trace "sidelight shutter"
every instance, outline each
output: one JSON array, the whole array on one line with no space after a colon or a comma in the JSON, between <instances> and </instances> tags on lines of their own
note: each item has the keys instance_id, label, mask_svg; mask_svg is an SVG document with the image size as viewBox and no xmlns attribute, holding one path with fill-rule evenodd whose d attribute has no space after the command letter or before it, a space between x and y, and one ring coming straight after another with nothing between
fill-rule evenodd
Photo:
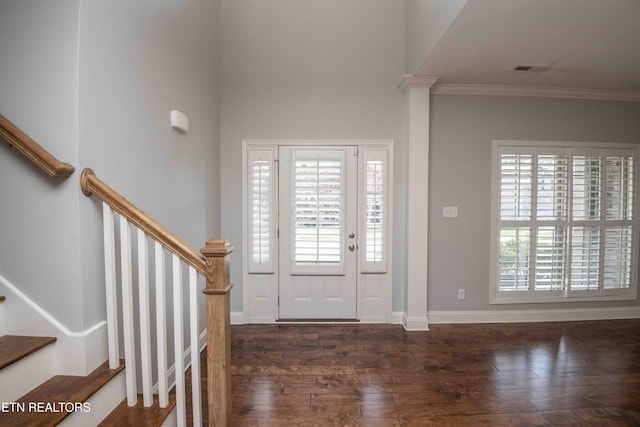
<instances>
[{"instance_id":1,"label":"sidelight shutter","mask_svg":"<svg viewBox=\"0 0 640 427\"><path fill-rule=\"evenodd\" d=\"M387 243L389 202L388 198L389 186L389 150L376 148L364 148L362 152L362 168L363 172L361 188L361 218L360 237L361 272L366 273L387 273Z\"/></svg>"},{"instance_id":2,"label":"sidelight shutter","mask_svg":"<svg viewBox=\"0 0 640 427\"><path fill-rule=\"evenodd\" d=\"M274 189L274 152L271 148L263 150L250 150L248 158L248 189L247 194L248 216L248 257L249 273L274 273L274 267L274 203L273 199Z\"/></svg>"}]
</instances>

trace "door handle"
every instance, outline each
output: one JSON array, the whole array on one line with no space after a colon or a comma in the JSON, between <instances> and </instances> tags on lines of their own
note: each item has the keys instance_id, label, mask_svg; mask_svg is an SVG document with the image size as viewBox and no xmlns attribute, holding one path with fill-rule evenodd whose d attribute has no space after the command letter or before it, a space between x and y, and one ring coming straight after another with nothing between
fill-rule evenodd
<instances>
[{"instance_id":1,"label":"door handle","mask_svg":"<svg viewBox=\"0 0 640 427\"><path fill-rule=\"evenodd\" d=\"M355 245L352 244L348 246L348 249L353 252L355 249Z\"/></svg>"}]
</instances>

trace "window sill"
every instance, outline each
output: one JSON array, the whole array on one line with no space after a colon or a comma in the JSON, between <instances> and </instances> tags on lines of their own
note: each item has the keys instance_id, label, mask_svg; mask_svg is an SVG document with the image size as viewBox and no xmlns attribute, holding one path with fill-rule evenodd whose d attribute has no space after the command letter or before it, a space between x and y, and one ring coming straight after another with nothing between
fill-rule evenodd
<instances>
[{"instance_id":1,"label":"window sill","mask_svg":"<svg viewBox=\"0 0 640 427\"><path fill-rule=\"evenodd\" d=\"M508 297L500 296L493 297L490 301L490 304L494 305L515 304L531 304L554 303L592 302L602 302L623 301L636 300L638 296L634 295L608 295L588 297L583 296L577 297L518 297L512 296Z\"/></svg>"}]
</instances>

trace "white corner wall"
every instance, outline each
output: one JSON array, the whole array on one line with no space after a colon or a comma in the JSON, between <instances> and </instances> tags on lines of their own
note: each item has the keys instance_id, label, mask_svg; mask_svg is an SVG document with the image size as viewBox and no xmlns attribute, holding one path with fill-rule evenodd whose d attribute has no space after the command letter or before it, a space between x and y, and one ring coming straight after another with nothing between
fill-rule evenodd
<instances>
[{"instance_id":1,"label":"white corner wall","mask_svg":"<svg viewBox=\"0 0 640 427\"><path fill-rule=\"evenodd\" d=\"M383 0L221 0L221 195L221 219L226 238L236 245L231 261L231 276L234 286L231 297L232 312L242 312L242 258L245 254L242 247L242 176L241 151L243 139L379 139L394 140L395 171L394 262L393 310L402 310L403 292L404 216L400 207L404 206L404 99L398 85L404 72L404 2Z\"/></svg>"}]
</instances>

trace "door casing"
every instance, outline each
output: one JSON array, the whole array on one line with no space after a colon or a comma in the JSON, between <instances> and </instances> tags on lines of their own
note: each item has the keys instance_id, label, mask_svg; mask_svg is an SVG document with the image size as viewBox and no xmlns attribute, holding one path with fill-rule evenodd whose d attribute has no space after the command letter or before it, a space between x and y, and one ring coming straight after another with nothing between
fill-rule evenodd
<instances>
[{"instance_id":1,"label":"door casing","mask_svg":"<svg viewBox=\"0 0 640 427\"><path fill-rule=\"evenodd\" d=\"M357 268L357 295L356 318L362 323L397 323L396 316L392 315L392 294L393 260L392 256L393 238L393 140L293 140L247 139L242 141L243 220L243 254L242 258L243 274L243 312L231 312L232 324L255 323L273 323L279 321L278 291L279 275L277 249L275 253L274 268L270 271L254 273L249 273L247 248L248 244L247 222L248 214L247 190L248 186L248 162L250 150L264 150L273 149L274 154L280 146L316 146L320 147L341 146L356 146L358 150L358 168L361 172L366 152L383 153L386 157L387 179L387 202L386 259L384 268L376 270L363 267L364 263L358 256ZM358 235L363 237L362 216L358 214ZM362 205L363 189L360 183L358 189L358 205ZM278 195L275 193L273 204L278 207ZM278 162L274 155L276 166Z\"/></svg>"}]
</instances>

